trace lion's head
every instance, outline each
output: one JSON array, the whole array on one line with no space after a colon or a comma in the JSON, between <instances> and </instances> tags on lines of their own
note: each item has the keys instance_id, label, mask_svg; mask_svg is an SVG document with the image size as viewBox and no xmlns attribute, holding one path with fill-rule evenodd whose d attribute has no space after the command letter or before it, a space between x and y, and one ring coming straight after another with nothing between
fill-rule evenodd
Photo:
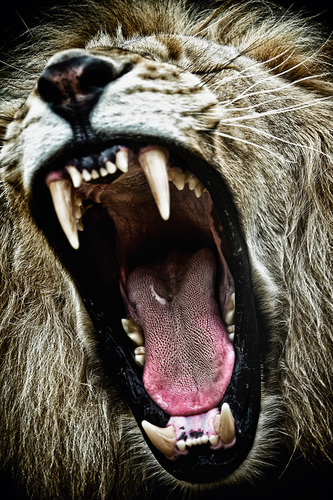
<instances>
[{"instance_id":1,"label":"lion's head","mask_svg":"<svg viewBox=\"0 0 333 500\"><path fill-rule=\"evenodd\" d=\"M296 450L309 459L326 460L332 452L332 291L332 81L328 56L330 47L311 24L262 2L233 3L208 10L188 8L182 0L108 0L76 2L32 31L31 47L3 70L1 124L6 132L0 159L2 168L1 343L2 382L1 449L4 463L14 469L32 495L81 498L150 496L154 485L179 492L244 484L261 479L269 466L278 464L281 449L290 457Z\"/></svg>"}]
</instances>

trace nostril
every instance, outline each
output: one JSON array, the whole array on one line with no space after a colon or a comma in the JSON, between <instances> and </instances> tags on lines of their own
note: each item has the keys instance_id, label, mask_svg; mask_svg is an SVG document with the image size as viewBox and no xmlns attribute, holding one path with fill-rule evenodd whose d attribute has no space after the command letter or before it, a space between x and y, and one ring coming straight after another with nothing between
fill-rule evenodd
<instances>
[{"instance_id":1,"label":"nostril","mask_svg":"<svg viewBox=\"0 0 333 500\"><path fill-rule=\"evenodd\" d=\"M80 76L78 76L79 86L81 91L89 93L103 89L106 85L117 78L117 75L114 67L110 64L104 61L98 60L94 60L84 67Z\"/></svg>"},{"instance_id":2,"label":"nostril","mask_svg":"<svg viewBox=\"0 0 333 500\"><path fill-rule=\"evenodd\" d=\"M39 79L38 84L38 91L41 96L46 102L51 103L56 105L60 105L63 101L63 94L58 85L50 77L49 79L48 70L46 70Z\"/></svg>"}]
</instances>

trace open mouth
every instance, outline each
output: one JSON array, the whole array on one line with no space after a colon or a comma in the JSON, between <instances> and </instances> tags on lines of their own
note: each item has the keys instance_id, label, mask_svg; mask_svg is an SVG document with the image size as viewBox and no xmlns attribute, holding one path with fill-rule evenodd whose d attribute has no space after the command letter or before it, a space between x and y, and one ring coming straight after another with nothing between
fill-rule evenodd
<instances>
[{"instance_id":1,"label":"open mouth","mask_svg":"<svg viewBox=\"0 0 333 500\"><path fill-rule=\"evenodd\" d=\"M175 147L168 148L150 140L136 141L123 139L84 150L71 148L38 172L33 182L32 205L33 214L73 277L94 324L105 369L126 397L151 450L164 468L178 479L195 483L218 481L233 472L243 461L251 448L254 439L260 406L260 374L257 321L246 248L237 219L237 213L227 189L219 174L203 160Z\"/></svg>"}]
</instances>

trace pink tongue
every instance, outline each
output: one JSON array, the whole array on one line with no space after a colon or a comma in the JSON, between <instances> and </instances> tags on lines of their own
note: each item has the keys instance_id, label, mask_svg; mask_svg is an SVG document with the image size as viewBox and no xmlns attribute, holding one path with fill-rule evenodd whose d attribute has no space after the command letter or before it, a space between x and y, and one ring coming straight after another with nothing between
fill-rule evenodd
<instances>
[{"instance_id":1,"label":"pink tongue","mask_svg":"<svg viewBox=\"0 0 333 500\"><path fill-rule=\"evenodd\" d=\"M175 252L168 256L164 262L137 267L130 275L127 282L129 304L129 313L143 328L145 337L146 359L143 377L145 389L153 400L170 415L191 415L208 411L219 404L230 381L234 362L234 350L223 325L215 298L215 286L216 265L214 255L210 249L204 248L192 255Z\"/></svg>"}]
</instances>

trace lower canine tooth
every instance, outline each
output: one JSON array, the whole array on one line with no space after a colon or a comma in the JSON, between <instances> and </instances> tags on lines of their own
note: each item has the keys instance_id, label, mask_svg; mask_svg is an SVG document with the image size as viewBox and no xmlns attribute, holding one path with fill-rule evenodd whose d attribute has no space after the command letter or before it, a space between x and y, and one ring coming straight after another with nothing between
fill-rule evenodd
<instances>
[{"instance_id":1,"label":"lower canine tooth","mask_svg":"<svg viewBox=\"0 0 333 500\"><path fill-rule=\"evenodd\" d=\"M69 242L74 249L79 249L79 244L77 222L75 217L74 198L74 190L72 186L72 182L68 179L60 179L50 183L48 187L49 187L54 207L56 213L60 224Z\"/></svg>"},{"instance_id":2,"label":"lower canine tooth","mask_svg":"<svg viewBox=\"0 0 333 500\"><path fill-rule=\"evenodd\" d=\"M142 422L142 426L148 437L154 446L165 455L168 457L172 456L174 452L174 447L176 443L176 433L174 428L172 425L166 428L160 428L156 426L145 420Z\"/></svg>"},{"instance_id":3,"label":"lower canine tooth","mask_svg":"<svg viewBox=\"0 0 333 500\"><path fill-rule=\"evenodd\" d=\"M235 436L235 422L232 413L228 404L224 403L221 409L221 414L216 416L214 422L214 427L216 432L223 443L228 444L234 440Z\"/></svg>"},{"instance_id":4,"label":"lower canine tooth","mask_svg":"<svg viewBox=\"0 0 333 500\"><path fill-rule=\"evenodd\" d=\"M170 198L168 177L167 164L167 156L163 149L159 148L152 149L149 149L139 154L139 162L144 172L153 195L155 201L162 219L168 220L170 215Z\"/></svg>"}]
</instances>

